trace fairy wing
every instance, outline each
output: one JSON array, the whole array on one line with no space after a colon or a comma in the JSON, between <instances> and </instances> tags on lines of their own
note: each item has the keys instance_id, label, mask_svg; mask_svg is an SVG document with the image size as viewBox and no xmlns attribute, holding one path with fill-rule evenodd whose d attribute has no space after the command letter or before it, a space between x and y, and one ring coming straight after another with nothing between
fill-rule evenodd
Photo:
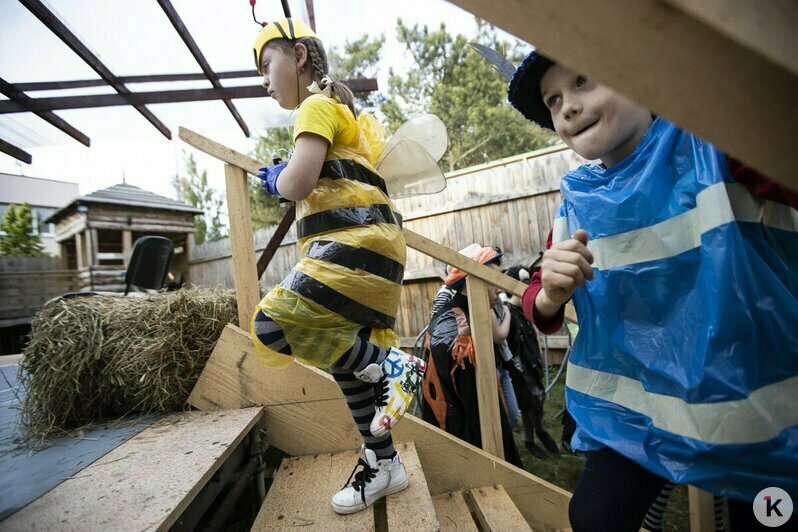
<instances>
[{"instance_id":1,"label":"fairy wing","mask_svg":"<svg viewBox=\"0 0 798 532\"><path fill-rule=\"evenodd\" d=\"M445 125L437 116L430 114L422 114L407 121L398 129L382 151L377 161L377 170L385 181L389 196L398 198L422 194L434 194L446 188L446 180L437 163L448 148L448 136Z\"/></svg>"},{"instance_id":2,"label":"fairy wing","mask_svg":"<svg viewBox=\"0 0 798 532\"><path fill-rule=\"evenodd\" d=\"M426 148L414 140L404 139L386 147L381 161L377 168L378 172L384 178L389 197L398 198L416 195L438 193L446 188L446 180L437 163Z\"/></svg>"}]
</instances>

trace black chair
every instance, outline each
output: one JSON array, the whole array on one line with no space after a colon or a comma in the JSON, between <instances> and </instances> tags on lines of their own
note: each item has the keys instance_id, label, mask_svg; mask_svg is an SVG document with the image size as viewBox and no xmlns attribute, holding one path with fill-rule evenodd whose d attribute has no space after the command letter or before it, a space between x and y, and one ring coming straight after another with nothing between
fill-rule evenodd
<instances>
[{"instance_id":1,"label":"black chair","mask_svg":"<svg viewBox=\"0 0 798 532\"><path fill-rule=\"evenodd\" d=\"M168 238L156 236L144 236L137 239L134 244L125 279L125 295L127 295L132 285L142 288L160 290L164 286L174 252L173 242Z\"/></svg>"}]
</instances>

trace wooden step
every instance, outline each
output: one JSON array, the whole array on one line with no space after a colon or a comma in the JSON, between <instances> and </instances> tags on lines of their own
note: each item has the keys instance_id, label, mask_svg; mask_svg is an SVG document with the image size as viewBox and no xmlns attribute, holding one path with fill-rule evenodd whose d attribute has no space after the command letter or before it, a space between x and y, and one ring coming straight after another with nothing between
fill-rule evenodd
<instances>
[{"instance_id":1,"label":"wooden step","mask_svg":"<svg viewBox=\"0 0 798 532\"><path fill-rule=\"evenodd\" d=\"M441 526L441 532L479 532L473 518L462 491L454 491L433 497L433 502L435 509L437 518Z\"/></svg>"},{"instance_id":2,"label":"wooden step","mask_svg":"<svg viewBox=\"0 0 798 532\"><path fill-rule=\"evenodd\" d=\"M349 515L337 515L331 507L331 498L343 485L351 473L361 455L358 450L340 453L325 454L285 459L275 475L274 480L253 526L252 531L284 531L297 529L333 531L374 530L376 526L374 507ZM403 442L397 446L408 474L409 488L385 498L388 530L436 531L440 529L433 504L413 442Z\"/></svg>"},{"instance_id":3,"label":"wooden step","mask_svg":"<svg viewBox=\"0 0 798 532\"><path fill-rule=\"evenodd\" d=\"M337 515L331 507L331 497L343 487L361 455L359 450L339 453L325 454L283 459L251 530L255 531L320 530L330 531L373 530L375 526L373 508L349 515Z\"/></svg>"},{"instance_id":4,"label":"wooden step","mask_svg":"<svg viewBox=\"0 0 798 532\"><path fill-rule=\"evenodd\" d=\"M531 528L515 504L501 485L470 489L471 507L480 526L481 530L501 532L531 532Z\"/></svg>"},{"instance_id":5,"label":"wooden step","mask_svg":"<svg viewBox=\"0 0 798 532\"><path fill-rule=\"evenodd\" d=\"M360 439L341 391L330 375L317 369L294 363L281 370L268 369L259 361L249 334L236 327L227 325L189 398L189 404L204 410L239 408L245 405L258 404L264 406L267 429L265 442L295 456L337 452L358 447ZM414 441L424 468L430 493L434 495L462 489L497 484L503 485L533 529L550 530L568 527L568 508L570 493L463 441L410 415L406 415L393 432L394 442Z\"/></svg>"},{"instance_id":6,"label":"wooden step","mask_svg":"<svg viewBox=\"0 0 798 532\"><path fill-rule=\"evenodd\" d=\"M166 416L0 523L0 530L56 530L60 531L109 530L168 530L263 415L260 407L239 410L211 412L183 412Z\"/></svg>"},{"instance_id":7,"label":"wooden step","mask_svg":"<svg viewBox=\"0 0 798 532\"><path fill-rule=\"evenodd\" d=\"M434 506L414 443L410 441L396 444L396 448L400 455L403 462L409 478L409 485L407 489L386 498L386 507L388 530L392 531L411 530L415 532L436 531L440 529Z\"/></svg>"}]
</instances>

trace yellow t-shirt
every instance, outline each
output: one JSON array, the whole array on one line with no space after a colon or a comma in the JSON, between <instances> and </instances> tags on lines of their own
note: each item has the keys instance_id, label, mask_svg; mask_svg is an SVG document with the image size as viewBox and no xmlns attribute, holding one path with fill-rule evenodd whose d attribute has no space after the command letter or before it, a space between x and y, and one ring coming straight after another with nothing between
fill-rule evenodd
<instances>
[{"instance_id":1,"label":"yellow t-shirt","mask_svg":"<svg viewBox=\"0 0 798 532\"><path fill-rule=\"evenodd\" d=\"M357 148L359 143L360 131L358 124L347 106L320 94L314 94L307 98L300 106L294 128L294 140L302 133L314 133L328 140L331 145L341 145L352 148Z\"/></svg>"}]
</instances>

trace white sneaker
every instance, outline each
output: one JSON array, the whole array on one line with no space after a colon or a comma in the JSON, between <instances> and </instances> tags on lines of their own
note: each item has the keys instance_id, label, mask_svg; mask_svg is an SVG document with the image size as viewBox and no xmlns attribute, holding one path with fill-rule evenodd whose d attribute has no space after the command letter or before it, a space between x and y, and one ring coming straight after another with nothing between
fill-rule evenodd
<instances>
[{"instance_id":1,"label":"white sneaker","mask_svg":"<svg viewBox=\"0 0 798 532\"><path fill-rule=\"evenodd\" d=\"M359 372L354 372L355 377L362 381L375 384L376 402L376 412L370 426L370 432L377 437L383 436L395 426L407 410L424 376L426 369L426 363L421 359L394 348L390 348L388 355L381 365L371 364Z\"/></svg>"},{"instance_id":2,"label":"white sneaker","mask_svg":"<svg viewBox=\"0 0 798 532\"><path fill-rule=\"evenodd\" d=\"M364 457L359 459L344 488L335 494L332 499L332 506L335 512L341 514L351 514L369 507L382 497L405 489L408 485L408 479L406 471L398 453L391 459L377 460L376 455L373 451L364 447ZM355 473L358 467L362 467L361 472Z\"/></svg>"}]
</instances>

